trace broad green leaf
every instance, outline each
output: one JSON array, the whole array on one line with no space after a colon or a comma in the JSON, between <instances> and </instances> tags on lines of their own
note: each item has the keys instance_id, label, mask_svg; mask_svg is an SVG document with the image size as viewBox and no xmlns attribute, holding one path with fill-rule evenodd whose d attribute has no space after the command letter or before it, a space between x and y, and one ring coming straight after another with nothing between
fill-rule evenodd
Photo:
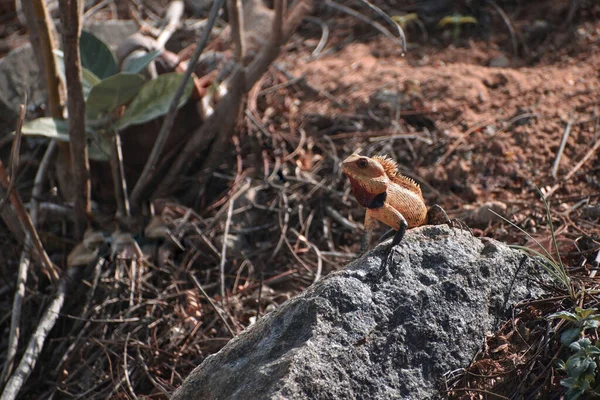
<instances>
[{"instance_id":1,"label":"broad green leaf","mask_svg":"<svg viewBox=\"0 0 600 400\"><path fill-rule=\"evenodd\" d=\"M590 316L595 312L599 310L593 308L589 309L585 309L578 307L576 307L575 312L582 318L586 318Z\"/></svg>"},{"instance_id":2,"label":"broad green leaf","mask_svg":"<svg viewBox=\"0 0 600 400\"><path fill-rule=\"evenodd\" d=\"M139 73L143 70L157 57L161 54L161 50L154 50L139 58L133 59L127 64L123 70L123 72L135 73L135 74Z\"/></svg>"},{"instance_id":3,"label":"broad green leaf","mask_svg":"<svg viewBox=\"0 0 600 400\"><path fill-rule=\"evenodd\" d=\"M25 123L22 128L22 134L29 136L41 136L65 142L69 141L68 123L64 120L46 117L42 117Z\"/></svg>"},{"instance_id":4,"label":"broad green leaf","mask_svg":"<svg viewBox=\"0 0 600 400\"><path fill-rule=\"evenodd\" d=\"M124 73L119 73L101 81L101 82L92 87L86 102L86 118L90 120L96 119L114 110L118 107L127 103L136 96L144 84L144 78L138 74Z\"/></svg>"},{"instance_id":5,"label":"broad green leaf","mask_svg":"<svg viewBox=\"0 0 600 400\"><path fill-rule=\"evenodd\" d=\"M577 316L570 312L566 311L562 311L551 314L546 318L550 319L554 319L556 318L563 319L574 322L577 322L578 320Z\"/></svg>"},{"instance_id":6,"label":"broad green leaf","mask_svg":"<svg viewBox=\"0 0 600 400\"><path fill-rule=\"evenodd\" d=\"M102 80L117 73L118 69L114 54L112 52L106 43L91 33L84 30L81 34L79 48L80 46L81 63L83 67L89 70Z\"/></svg>"},{"instance_id":7,"label":"broad green leaf","mask_svg":"<svg viewBox=\"0 0 600 400\"><path fill-rule=\"evenodd\" d=\"M567 362L567 369L570 376L579 377L587 372L593 362L595 364L591 358L587 357L571 357Z\"/></svg>"},{"instance_id":8,"label":"broad green leaf","mask_svg":"<svg viewBox=\"0 0 600 400\"><path fill-rule=\"evenodd\" d=\"M560 342L568 346L570 343L570 348L574 351L579 351L581 347L579 343L575 342L574 342L578 337L581 332L581 330L578 326L577 328L573 328L565 330L561 335Z\"/></svg>"},{"instance_id":9,"label":"broad green leaf","mask_svg":"<svg viewBox=\"0 0 600 400\"><path fill-rule=\"evenodd\" d=\"M100 79L93 73L87 69L82 67L82 84L84 97L86 100L92 87L100 82ZM64 60L64 53L60 50L55 50L54 52L57 58L58 71L64 83L66 84L66 80Z\"/></svg>"},{"instance_id":10,"label":"broad green leaf","mask_svg":"<svg viewBox=\"0 0 600 400\"><path fill-rule=\"evenodd\" d=\"M129 105L126 109L123 115L116 123L114 128L120 130L132 125L141 124L161 116L167 113L171 102L183 78L183 74L177 73L162 74L156 78L145 83L138 94ZM186 85L183 95L177 107L181 107L186 102L190 95L193 88L193 83L190 79Z\"/></svg>"},{"instance_id":11,"label":"broad green leaf","mask_svg":"<svg viewBox=\"0 0 600 400\"><path fill-rule=\"evenodd\" d=\"M88 133L88 155L89 159L97 161L109 161L111 153L111 142L109 138L102 134Z\"/></svg>"},{"instance_id":12,"label":"broad green leaf","mask_svg":"<svg viewBox=\"0 0 600 400\"><path fill-rule=\"evenodd\" d=\"M587 329L594 329L600 326L600 322L596 320L590 319L591 320L586 320L583 322L583 326L584 330Z\"/></svg>"}]
</instances>

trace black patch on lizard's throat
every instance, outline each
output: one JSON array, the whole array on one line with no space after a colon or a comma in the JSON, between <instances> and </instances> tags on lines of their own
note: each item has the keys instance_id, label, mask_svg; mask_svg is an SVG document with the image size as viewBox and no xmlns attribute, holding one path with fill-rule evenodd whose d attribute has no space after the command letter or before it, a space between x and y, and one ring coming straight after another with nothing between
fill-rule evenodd
<instances>
[{"instance_id":1,"label":"black patch on lizard's throat","mask_svg":"<svg viewBox=\"0 0 600 400\"><path fill-rule=\"evenodd\" d=\"M374 197L369 204L366 205L366 208L373 209L382 208L385 203L386 198L387 196L387 192L382 192Z\"/></svg>"}]
</instances>

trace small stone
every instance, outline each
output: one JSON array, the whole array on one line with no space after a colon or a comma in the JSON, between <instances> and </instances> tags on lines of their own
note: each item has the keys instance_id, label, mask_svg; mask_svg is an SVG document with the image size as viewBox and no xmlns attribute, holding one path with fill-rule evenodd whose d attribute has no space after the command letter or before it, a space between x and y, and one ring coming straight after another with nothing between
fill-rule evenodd
<instances>
[{"instance_id":1,"label":"small stone","mask_svg":"<svg viewBox=\"0 0 600 400\"><path fill-rule=\"evenodd\" d=\"M471 213L467 218L467 224L479 227L483 227L487 226L490 222L499 220L500 218L492 212L498 213L496 214L504 215L507 209L507 205L499 201L491 201L483 204L475 209Z\"/></svg>"},{"instance_id":2,"label":"small stone","mask_svg":"<svg viewBox=\"0 0 600 400\"><path fill-rule=\"evenodd\" d=\"M500 55L490 59L489 63L489 67L496 68L505 68L509 66L510 64L510 60L504 55Z\"/></svg>"}]
</instances>

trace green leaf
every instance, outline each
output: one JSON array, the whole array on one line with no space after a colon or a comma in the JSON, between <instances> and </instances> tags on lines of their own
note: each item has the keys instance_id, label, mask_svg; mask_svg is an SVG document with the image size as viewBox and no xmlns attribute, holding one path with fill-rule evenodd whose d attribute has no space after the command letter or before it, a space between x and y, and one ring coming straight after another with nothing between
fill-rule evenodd
<instances>
[{"instance_id":1,"label":"green leaf","mask_svg":"<svg viewBox=\"0 0 600 400\"><path fill-rule=\"evenodd\" d=\"M82 84L84 97L86 100L92 87L100 82L100 79L93 73L89 70L82 67ZM58 71L63 81L66 85L66 80L64 60L64 53L60 50L54 50L57 59L57 63Z\"/></svg>"},{"instance_id":2,"label":"green leaf","mask_svg":"<svg viewBox=\"0 0 600 400\"><path fill-rule=\"evenodd\" d=\"M143 70L157 57L161 54L161 50L154 50L139 58L133 59L127 64L123 70L123 72L135 73L139 73Z\"/></svg>"},{"instance_id":3,"label":"green leaf","mask_svg":"<svg viewBox=\"0 0 600 400\"><path fill-rule=\"evenodd\" d=\"M113 54L107 44L93 34L84 30L81 34L79 48L80 46L81 63L83 67L89 70L102 80L117 73L118 69L114 54Z\"/></svg>"},{"instance_id":4,"label":"green leaf","mask_svg":"<svg viewBox=\"0 0 600 400\"><path fill-rule=\"evenodd\" d=\"M144 78L137 74L123 73L119 73L101 81L101 82L92 87L86 102L86 118L93 120L98 118L114 110L118 107L127 103L136 96L144 84Z\"/></svg>"},{"instance_id":5,"label":"green leaf","mask_svg":"<svg viewBox=\"0 0 600 400\"><path fill-rule=\"evenodd\" d=\"M564 361L560 359L557 359L555 363L557 369L560 370L566 370L566 365Z\"/></svg>"},{"instance_id":6,"label":"green leaf","mask_svg":"<svg viewBox=\"0 0 600 400\"><path fill-rule=\"evenodd\" d=\"M598 327L599 325L600 327L600 322L596 320L585 320L583 323L583 328L584 330L589 329L593 329Z\"/></svg>"},{"instance_id":7,"label":"green leaf","mask_svg":"<svg viewBox=\"0 0 600 400\"><path fill-rule=\"evenodd\" d=\"M88 133L88 155L89 159L97 161L109 161L111 157L111 148L112 144L110 139L106 135L94 132L95 133Z\"/></svg>"},{"instance_id":8,"label":"green leaf","mask_svg":"<svg viewBox=\"0 0 600 400\"><path fill-rule=\"evenodd\" d=\"M570 388L574 387L576 384L576 380L574 377L571 377L563 379L560 381L560 385L565 387Z\"/></svg>"},{"instance_id":9,"label":"green leaf","mask_svg":"<svg viewBox=\"0 0 600 400\"><path fill-rule=\"evenodd\" d=\"M579 307L576 307L575 310L578 315L583 319L584 319L590 316L595 312L598 311L598 310L594 308L588 309L583 309Z\"/></svg>"},{"instance_id":10,"label":"green leaf","mask_svg":"<svg viewBox=\"0 0 600 400\"><path fill-rule=\"evenodd\" d=\"M585 358L577 357L571 357L567 362L567 369L570 376L581 377L585 373L588 368L591 359L586 357Z\"/></svg>"},{"instance_id":11,"label":"green leaf","mask_svg":"<svg viewBox=\"0 0 600 400\"><path fill-rule=\"evenodd\" d=\"M162 74L156 78L145 83L138 94L126 109L124 114L116 123L114 128L120 130L132 125L141 124L161 116L167 113L171 102L183 78L183 74L177 73ZM178 105L179 108L185 103L190 95L193 88L193 83L190 79L186 85L183 95Z\"/></svg>"},{"instance_id":12,"label":"green leaf","mask_svg":"<svg viewBox=\"0 0 600 400\"><path fill-rule=\"evenodd\" d=\"M561 311L552 314L547 317L549 319L556 319L554 318L564 319L570 321L575 322L579 321L576 315L570 312L566 311Z\"/></svg>"},{"instance_id":13,"label":"green leaf","mask_svg":"<svg viewBox=\"0 0 600 400\"><path fill-rule=\"evenodd\" d=\"M41 136L65 142L69 142L69 134L67 121L60 119L45 117L43 118L39 118L25 123L22 128L22 134L29 136Z\"/></svg>"},{"instance_id":14,"label":"green leaf","mask_svg":"<svg viewBox=\"0 0 600 400\"><path fill-rule=\"evenodd\" d=\"M578 326L577 328L573 328L565 330L561 335L561 339L560 340L562 344L569 345L570 343L570 348L574 351L579 351L581 347L579 343L575 342L574 342L578 337L581 331L581 330Z\"/></svg>"}]
</instances>

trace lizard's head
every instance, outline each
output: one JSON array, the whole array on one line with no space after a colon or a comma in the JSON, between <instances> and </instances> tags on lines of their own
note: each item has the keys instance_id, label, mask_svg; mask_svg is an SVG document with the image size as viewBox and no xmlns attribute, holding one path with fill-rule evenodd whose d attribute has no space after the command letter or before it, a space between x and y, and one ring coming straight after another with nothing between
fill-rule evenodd
<instances>
[{"instance_id":1,"label":"lizard's head","mask_svg":"<svg viewBox=\"0 0 600 400\"><path fill-rule=\"evenodd\" d=\"M382 177L386 175L385 171L380 163L370 158L356 154L352 154L342 162L342 170L348 177L359 181Z\"/></svg>"}]
</instances>

